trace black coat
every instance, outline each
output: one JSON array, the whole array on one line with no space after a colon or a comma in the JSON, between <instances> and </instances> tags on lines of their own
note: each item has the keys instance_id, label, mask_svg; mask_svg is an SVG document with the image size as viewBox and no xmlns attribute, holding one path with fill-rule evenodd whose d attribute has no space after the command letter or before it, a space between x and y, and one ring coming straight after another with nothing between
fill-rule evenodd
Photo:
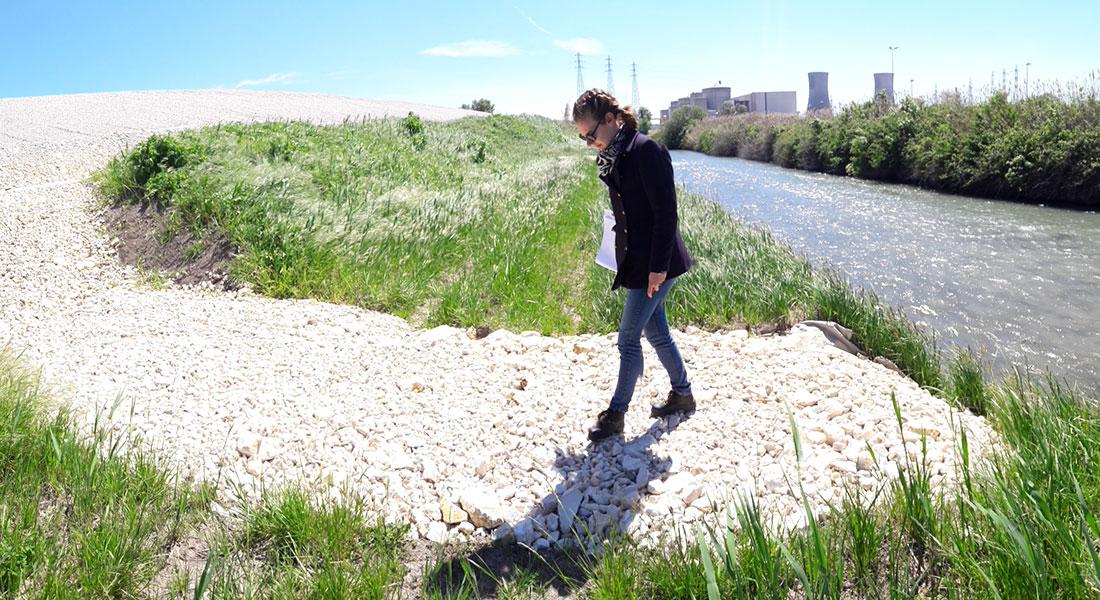
<instances>
[{"instance_id":1,"label":"black coat","mask_svg":"<svg viewBox=\"0 0 1100 600\"><path fill-rule=\"evenodd\" d=\"M629 130L624 148L608 176L600 178L608 187L616 224L614 228L617 269L611 288L644 289L648 287L649 272L665 272L668 279L679 276L688 271L694 262L679 234L676 193L671 158L665 146L634 130Z\"/></svg>"}]
</instances>

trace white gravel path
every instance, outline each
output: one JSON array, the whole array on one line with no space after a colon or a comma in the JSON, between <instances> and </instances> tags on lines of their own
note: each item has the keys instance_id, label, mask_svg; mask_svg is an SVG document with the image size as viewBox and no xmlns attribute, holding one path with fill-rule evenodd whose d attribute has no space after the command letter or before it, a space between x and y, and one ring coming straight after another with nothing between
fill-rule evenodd
<instances>
[{"instance_id":1,"label":"white gravel path","mask_svg":"<svg viewBox=\"0 0 1100 600\"><path fill-rule=\"evenodd\" d=\"M668 380L650 347L645 344L646 371L638 386L624 438L588 449L584 432L613 390L618 360L613 336L544 337L534 333L498 331L481 340L449 327L417 331L400 318L347 306L194 289L137 287L135 271L120 264L91 211L95 193L79 180L115 153L152 133L192 128L221 121L298 118L337 124L347 117L417 114L430 119L458 118L470 111L393 102L309 94L218 90L195 90L0 99L0 336L90 421L98 409L121 402L109 425L138 436L184 468L241 482L251 494L259 480L271 485L299 479L321 487L347 480L358 490L379 500L390 516L413 519L415 536L476 540L506 533L541 548L561 540L569 522L598 530L616 522L647 544L675 525L713 517L738 490L750 491L784 524L798 524L801 510L788 485L796 469L786 409L791 407L802 431L806 455L802 475L815 504L839 499L843 483L870 488L897 471L891 461L903 452L890 401L892 389L902 405L910 451L919 450L919 432L926 432L936 481L953 473L953 423L968 428L972 448L980 450L993 438L985 421L967 414L951 414L946 404L885 367L837 350L816 329L799 327L786 336L750 337L744 332L675 331L701 407L689 420L651 421L647 406L667 392ZM866 445L873 447L882 466L872 464Z\"/></svg>"}]
</instances>

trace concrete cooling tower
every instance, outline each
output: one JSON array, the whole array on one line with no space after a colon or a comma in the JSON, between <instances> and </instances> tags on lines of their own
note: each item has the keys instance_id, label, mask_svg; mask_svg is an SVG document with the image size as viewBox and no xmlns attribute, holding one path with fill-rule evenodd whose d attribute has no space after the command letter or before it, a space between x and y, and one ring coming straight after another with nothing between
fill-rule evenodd
<instances>
[{"instance_id":1,"label":"concrete cooling tower","mask_svg":"<svg viewBox=\"0 0 1100 600\"><path fill-rule=\"evenodd\" d=\"M880 91L885 92L887 98L890 105L894 105L894 96L893 73L874 73L875 89L875 97L877 97Z\"/></svg>"},{"instance_id":2,"label":"concrete cooling tower","mask_svg":"<svg viewBox=\"0 0 1100 600\"><path fill-rule=\"evenodd\" d=\"M828 90L828 72L809 72L809 98L807 108L807 112L831 108Z\"/></svg>"}]
</instances>

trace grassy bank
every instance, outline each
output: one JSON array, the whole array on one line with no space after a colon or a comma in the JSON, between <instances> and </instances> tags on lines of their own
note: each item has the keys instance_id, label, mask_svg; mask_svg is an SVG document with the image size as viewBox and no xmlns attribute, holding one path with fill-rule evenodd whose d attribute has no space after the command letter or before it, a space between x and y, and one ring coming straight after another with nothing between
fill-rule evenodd
<instances>
[{"instance_id":1,"label":"grassy bank","mask_svg":"<svg viewBox=\"0 0 1100 600\"><path fill-rule=\"evenodd\" d=\"M949 97L934 103L908 98L895 107L873 101L848 107L835 116L809 116L748 114L706 119L686 108L678 110L662 133L669 145L720 156L731 156L775 163L781 166L886 181L912 184L939 191L1018 201L1093 207L1100 205L1100 101L1090 94L1066 101L1048 94L1013 102L1000 92L983 102L971 105Z\"/></svg>"},{"instance_id":2,"label":"grassy bank","mask_svg":"<svg viewBox=\"0 0 1100 600\"><path fill-rule=\"evenodd\" d=\"M169 226L205 234L220 231L241 250L232 273L272 296L303 296L351 303L399 314L425 326L441 323L540 330L547 333L615 330L623 295L609 293L610 273L592 263L605 196L581 150L556 123L540 119L495 117L444 124L392 121L321 127L300 123L224 126L153 139L113 161L98 179L109 201L157 203L165 208ZM587 582L582 595L594 598L786 597L794 589L813 597L1091 597L1100 592L1100 529L1095 520L1100 496L1100 412L1077 391L1054 380L1007 379L991 382L979 359L963 351L938 349L932 337L866 291L855 290L828 269L815 269L763 229L746 227L709 200L684 192L681 197L682 234L699 263L668 297L670 322L711 328L793 321L808 317L834 320L854 329L857 343L870 353L889 357L923 386L992 420L1004 443L990 465L964 467L954 487L933 490L916 441L898 479L880 493L864 498L855 490L829 514L813 515L808 531L773 533L751 503L743 504L729 531L705 531L686 552L671 541L665 550L644 551L619 538L602 557L581 561ZM359 549L303 560L289 558L288 547L324 552L332 525L288 526L309 502L294 497L251 512L253 524L236 544L267 551L278 569L303 569L262 579L276 587L325 571L322 564L366 565L368 552L395 552L386 535L359 535ZM470 561L443 597L474 597L477 581L487 576L515 581L516 575L484 574ZM331 518L344 523L354 508ZM227 596L240 590L224 583Z\"/></svg>"},{"instance_id":3,"label":"grassy bank","mask_svg":"<svg viewBox=\"0 0 1100 600\"><path fill-rule=\"evenodd\" d=\"M495 116L448 123L423 123L414 118L323 127L300 122L218 126L168 137L155 136L112 161L96 178L108 202L153 204L165 208L167 236L185 229L199 239L221 234L240 250L230 267L232 276L274 297L309 297L394 313L425 327L443 324L538 330L546 334L616 331L625 295L608 292L612 274L593 262L607 196L584 149L556 122L540 118ZM926 336L872 296L855 292L827 270L816 270L763 229L746 227L712 201L682 192L680 208L683 235L698 264L667 299L671 325L713 328L793 322L805 318L835 319L851 327L866 351L892 360L922 384L950 394L961 390L941 368Z\"/></svg>"}]
</instances>

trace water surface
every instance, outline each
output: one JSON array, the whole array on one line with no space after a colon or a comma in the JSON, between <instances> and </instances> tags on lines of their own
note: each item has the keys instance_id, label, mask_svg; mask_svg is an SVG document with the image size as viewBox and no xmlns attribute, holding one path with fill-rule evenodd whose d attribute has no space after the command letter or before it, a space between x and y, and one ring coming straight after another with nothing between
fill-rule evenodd
<instances>
[{"instance_id":1,"label":"water surface","mask_svg":"<svg viewBox=\"0 0 1100 600\"><path fill-rule=\"evenodd\" d=\"M914 321L936 331L941 341L981 349L999 369L1012 364L1050 370L1083 383L1097 383L1100 347L1100 214L937 193L910 186L882 183L781 168L771 164L678 151L671 152L678 183L717 202L747 223L765 225L813 262L827 262L847 276L854 285L873 289L883 300L905 311Z\"/></svg>"}]
</instances>

